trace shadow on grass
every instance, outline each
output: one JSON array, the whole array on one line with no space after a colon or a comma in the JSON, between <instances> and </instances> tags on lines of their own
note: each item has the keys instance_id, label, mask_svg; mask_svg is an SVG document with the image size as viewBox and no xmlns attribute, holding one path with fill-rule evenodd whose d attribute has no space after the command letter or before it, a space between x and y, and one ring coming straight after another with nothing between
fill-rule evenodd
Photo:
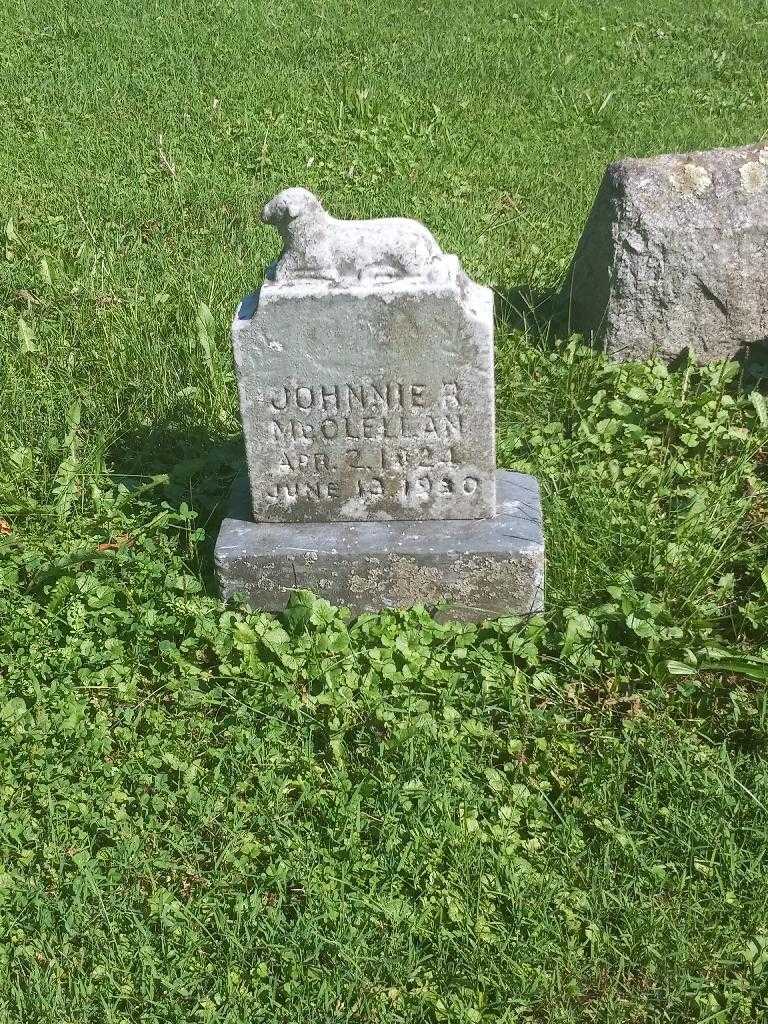
<instances>
[{"instance_id":1,"label":"shadow on grass","mask_svg":"<svg viewBox=\"0 0 768 1024\"><path fill-rule=\"evenodd\" d=\"M561 287L540 289L525 284L495 289L495 325L497 330L523 331L547 347L570 336L568 298Z\"/></svg>"},{"instance_id":2,"label":"shadow on grass","mask_svg":"<svg viewBox=\"0 0 768 1024\"><path fill-rule=\"evenodd\" d=\"M743 370L743 384L747 390L758 389L764 392L768 389L768 339L745 347L741 359Z\"/></svg>"},{"instance_id":3,"label":"shadow on grass","mask_svg":"<svg viewBox=\"0 0 768 1024\"><path fill-rule=\"evenodd\" d=\"M153 501L160 505L165 502L177 509L184 502L198 515L193 526L205 530L205 539L196 550L197 568L210 594L217 594L213 560L213 551L221 522L226 514L228 500L233 480L243 468L245 457L242 435L229 435L179 422L157 423L145 431L136 431L125 434L107 455L115 477L128 485L144 483L151 477L164 476L168 480L146 494L145 500Z\"/></svg>"},{"instance_id":4,"label":"shadow on grass","mask_svg":"<svg viewBox=\"0 0 768 1024\"><path fill-rule=\"evenodd\" d=\"M495 290L495 324L497 331L522 331L542 349L550 349L578 332L571 322L571 298L567 281L558 287L540 289L524 284ZM764 392L768 389L768 339L744 346L731 357L742 366L740 389L746 391L758 389ZM669 365L672 370L684 367L692 356L686 347ZM592 345L597 353L603 349L598 340Z\"/></svg>"}]
</instances>

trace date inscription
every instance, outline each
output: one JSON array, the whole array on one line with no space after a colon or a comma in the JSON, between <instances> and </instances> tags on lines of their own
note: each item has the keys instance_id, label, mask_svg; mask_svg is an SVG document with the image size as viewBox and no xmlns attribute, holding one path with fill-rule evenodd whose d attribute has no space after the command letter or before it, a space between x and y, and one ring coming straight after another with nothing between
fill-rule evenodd
<instances>
[{"instance_id":1,"label":"date inscription","mask_svg":"<svg viewBox=\"0 0 768 1024\"><path fill-rule=\"evenodd\" d=\"M346 511L358 514L387 500L406 508L416 508L429 502L452 498L467 503L480 493L481 479L465 457L466 407L461 383L454 379L430 381L370 381L359 383L298 383L275 386L262 396L261 440L271 468L262 481L260 497L268 504L285 507L298 503L350 503Z\"/></svg>"}]
</instances>

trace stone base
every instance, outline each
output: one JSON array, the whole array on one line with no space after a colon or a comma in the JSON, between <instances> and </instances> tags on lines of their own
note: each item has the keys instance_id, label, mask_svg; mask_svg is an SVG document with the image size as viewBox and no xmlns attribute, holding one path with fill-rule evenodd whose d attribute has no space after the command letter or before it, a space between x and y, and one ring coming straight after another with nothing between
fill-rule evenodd
<instances>
[{"instance_id":1,"label":"stone base","mask_svg":"<svg viewBox=\"0 0 768 1024\"><path fill-rule=\"evenodd\" d=\"M334 604L349 607L354 614L423 604L430 607L443 603L437 618L476 621L511 614L529 614L543 607L545 558L539 486L534 477L513 472L496 471L497 515L493 519L300 524L252 523L247 482L241 477L233 490L229 516L222 523L215 550L216 569L224 601L241 594L253 608L274 611L284 609L293 591L306 588Z\"/></svg>"}]
</instances>

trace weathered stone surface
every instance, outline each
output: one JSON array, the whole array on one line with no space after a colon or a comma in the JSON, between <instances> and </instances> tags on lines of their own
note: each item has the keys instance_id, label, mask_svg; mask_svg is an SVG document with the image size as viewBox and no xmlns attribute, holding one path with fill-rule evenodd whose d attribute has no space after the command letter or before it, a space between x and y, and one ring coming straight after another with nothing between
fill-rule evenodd
<instances>
[{"instance_id":1,"label":"weathered stone surface","mask_svg":"<svg viewBox=\"0 0 768 1024\"><path fill-rule=\"evenodd\" d=\"M259 292L242 302L232 329L248 468L234 494L230 516L222 523L216 548L216 568L224 599L240 594L255 608L281 610L296 589L307 589L356 613L422 604L441 607L442 618L478 620L506 614L527 614L543 607L544 552L538 484L532 477L495 470L492 292L466 278L456 257L444 254L428 230L416 221L396 218L346 222L332 218L306 189L287 189L266 204L261 217L279 230L284 248Z\"/></svg>"},{"instance_id":2,"label":"weathered stone surface","mask_svg":"<svg viewBox=\"0 0 768 1024\"><path fill-rule=\"evenodd\" d=\"M440 613L441 618L477 621L506 614L526 614L542 608L544 587L544 551L539 490L534 477L500 470L497 474L498 505L496 518L465 521L446 521L298 524L251 523L247 485L242 478L234 489L229 518L223 521L215 552L216 567L224 600L240 593L257 609L282 610L295 589L308 589L336 604L349 607L356 613L448 601L448 608Z\"/></svg>"},{"instance_id":3,"label":"weathered stone surface","mask_svg":"<svg viewBox=\"0 0 768 1024\"><path fill-rule=\"evenodd\" d=\"M602 343L607 353L617 360L642 359L653 353L670 360L687 347L703 362L740 356L745 347L768 339L768 146L755 146L622 160L608 167L574 259L569 282L572 325Z\"/></svg>"},{"instance_id":4,"label":"weathered stone surface","mask_svg":"<svg viewBox=\"0 0 768 1024\"><path fill-rule=\"evenodd\" d=\"M426 228L405 218L343 222L329 216L309 192L291 188L266 204L262 217L279 228L284 250L257 296L242 303L232 327L254 520L269 522L381 521L403 519L470 519L493 516L495 508L495 444L493 384L493 300L491 291L468 280L455 257L443 254Z\"/></svg>"}]
</instances>

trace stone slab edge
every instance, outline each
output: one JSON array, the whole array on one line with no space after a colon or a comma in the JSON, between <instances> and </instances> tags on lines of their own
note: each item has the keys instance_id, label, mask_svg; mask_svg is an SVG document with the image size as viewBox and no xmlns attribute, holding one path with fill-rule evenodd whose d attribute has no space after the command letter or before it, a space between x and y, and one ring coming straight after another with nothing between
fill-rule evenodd
<instances>
[{"instance_id":1,"label":"stone slab edge","mask_svg":"<svg viewBox=\"0 0 768 1024\"><path fill-rule=\"evenodd\" d=\"M496 473L497 515L491 519L298 524L254 523L248 519L250 512L247 480L240 476L233 487L228 517L223 520L215 549L216 570L224 601L239 595L254 608L275 611L284 609L293 591L303 588L357 613L425 604L429 607L444 603L437 618L476 621L512 614L525 615L542 610L544 597L545 555L540 494L535 477L498 469Z\"/></svg>"}]
</instances>

